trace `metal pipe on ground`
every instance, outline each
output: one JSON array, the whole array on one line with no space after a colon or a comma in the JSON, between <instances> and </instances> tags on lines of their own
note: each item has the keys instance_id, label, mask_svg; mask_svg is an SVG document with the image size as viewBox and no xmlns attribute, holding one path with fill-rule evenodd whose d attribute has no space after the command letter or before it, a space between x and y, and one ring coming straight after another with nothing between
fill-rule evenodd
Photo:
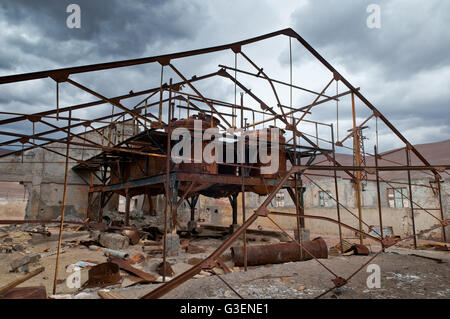
<instances>
[{"instance_id":1,"label":"metal pipe on ground","mask_svg":"<svg viewBox=\"0 0 450 319\"><path fill-rule=\"evenodd\" d=\"M270 245L263 245L247 246L248 256L247 260L248 266L282 263L296 261L305 261L314 258L305 250L307 250L317 258L322 258L326 259L328 256L328 249L325 241L320 237L310 241L305 241L301 244L307 249L302 249L301 253L296 242L281 243ZM244 247L232 247L231 249L234 265L239 267L244 265Z\"/></svg>"}]
</instances>

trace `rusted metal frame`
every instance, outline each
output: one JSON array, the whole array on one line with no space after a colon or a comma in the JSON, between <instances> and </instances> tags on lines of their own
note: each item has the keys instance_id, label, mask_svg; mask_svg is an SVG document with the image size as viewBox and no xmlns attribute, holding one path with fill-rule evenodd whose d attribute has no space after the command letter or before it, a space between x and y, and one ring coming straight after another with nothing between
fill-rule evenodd
<instances>
[{"instance_id":1,"label":"rusted metal frame","mask_svg":"<svg viewBox=\"0 0 450 319\"><path fill-rule=\"evenodd\" d=\"M319 138L318 135L314 135L303 132L304 135L307 136L311 137L316 139L316 143L318 146L318 141L326 142L327 143L332 144L332 142L324 139L323 138ZM305 121L304 119L303 121Z\"/></svg>"},{"instance_id":2,"label":"rusted metal frame","mask_svg":"<svg viewBox=\"0 0 450 319\"><path fill-rule=\"evenodd\" d=\"M173 92L175 92L179 95L173 98L178 100L187 102L189 100L183 96L187 96L189 99L200 102L205 102L199 96L189 93L178 90L173 90ZM204 98L214 105L217 105L229 108L235 109L239 108L239 105L207 97ZM256 111L249 107L244 106L244 110L257 112L262 113L261 111ZM231 117L237 117L235 114L229 113L217 112ZM211 112L211 110L203 110L198 107L199 106L193 105L195 109L200 110L206 112ZM181 108L192 109L185 106L176 106ZM191 101L188 106L192 105Z\"/></svg>"},{"instance_id":3,"label":"rusted metal frame","mask_svg":"<svg viewBox=\"0 0 450 319\"><path fill-rule=\"evenodd\" d=\"M305 112L306 108L311 105L306 105L306 106L299 108L297 108L293 111L287 112L286 115L287 116L291 115L298 112ZM270 117L268 118L263 120L255 123L255 125L257 125L272 121L272 120L277 117ZM330 101L333 99L331 98L327 98L316 102L313 106L319 105ZM337 98L345 96L351 93L351 91L347 91L335 96L333 96ZM304 118L303 121L306 121ZM310 122L309 119L308 122Z\"/></svg>"},{"instance_id":4,"label":"rusted metal frame","mask_svg":"<svg viewBox=\"0 0 450 319\"><path fill-rule=\"evenodd\" d=\"M375 241L382 243L382 239L379 238L371 235L368 233L359 230L349 225L329 217L312 215L304 215L300 218L305 219L315 219L327 221L336 224L340 225L344 228L346 228L359 234L361 234ZM276 215L281 216L292 217L292 218L296 217L296 214L283 212L273 211L269 211L269 215Z\"/></svg>"},{"instance_id":5,"label":"rusted metal frame","mask_svg":"<svg viewBox=\"0 0 450 319\"><path fill-rule=\"evenodd\" d=\"M426 166L430 166L430 164L414 146L388 121L379 111L376 107L372 104L349 82L325 59L307 42L298 34L292 29L288 29L283 31L285 35L290 36L295 38L315 57L328 69L333 73L334 77L338 79L344 83L362 102L374 112L376 116L382 120L410 149ZM440 176L436 170L432 170L434 174L440 177Z\"/></svg>"},{"instance_id":6,"label":"rusted metal frame","mask_svg":"<svg viewBox=\"0 0 450 319\"><path fill-rule=\"evenodd\" d=\"M99 204L97 215L97 222L100 223L102 222L103 218L104 199L104 192L100 192L97 196Z\"/></svg>"},{"instance_id":7,"label":"rusted metal frame","mask_svg":"<svg viewBox=\"0 0 450 319\"><path fill-rule=\"evenodd\" d=\"M358 133L357 135L356 118L356 113L354 97L354 93L351 94L352 110L353 128L352 132L353 136L353 147L354 161L356 161L356 166L359 167L361 166L360 140ZM362 174L361 171L357 171L356 175L356 179L354 181L354 188L356 192L356 202L358 211L359 221L359 227L362 232L362 218L361 191L360 182L362 178ZM362 235L360 235L360 244L363 245L364 239Z\"/></svg>"},{"instance_id":8,"label":"rusted metal frame","mask_svg":"<svg viewBox=\"0 0 450 319\"><path fill-rule=\"evenodd\" d=\"M209 98L205 98L210 102L213 103L213 104L229 108L231 108L233 112L236 109L240 109L240 106L237 104L231 103L216 99ZM203 100L199 97L193 94L181 91L176 91L180 96L176 97L176 99L181 99L179 100L187 101L185 97L181 98L181 95L185 95L186 96L191 99L196 101L203 102ZM245 107L243 107L245 111L250 111L262 114L264 114L264 112L263 111L252 109L254 108L243 106ZM237 117L236 115L232 113L231 115L227 114L225 114L233 117ZM192 102L189 103L192 104Z\"/></svg>"},{"instance_id":9,"label":"rusted metal frame","mask_svg":"<svg viewBox=\"0 0 450 319\"><path fill-rule=\"evenodd\" d=\"M320 150L318 146L312 141L303 134L302 132L298 131L296 127L291 128L296 131L293 132L301 137L312 146L317 150ZM333 159L334 158L329 155L330 154L324 153L323 154L329 161L334 163L335 165L336 163L336 167L343 167L339 162ZM344 172L352 178L353 181L356 177L348 170L344 169ZM306 166L309 167L314 167L312 166Z\"/></svg>"},{"instance_id":10,"label":"rusted metal frame","mask_svg":"<svg viewBox=\"0 0 450 319\"><path fill-rule=\"evenodd\" d=\"M187 189L183 192L183 194L179 200L176 205L176 209L180 208L179 207L189 194L194 186L198 184L195 182L191 182Z\"/></svg>"},{"instance_id":11,"label":"rusted metal frame","mask_svg":"<svg viewBox=\"0 0 450 319\"><path fill-rule=\"evenodd\" d=\"M275 83L282 84L282 85L289 86L296 89L302 90L309 93L317 95L320 95L327 98L332 98L333 100L337 100L337 98L333 98L329 96L322 94L322 95L319 93L302 87L294 85L281 81L271 78L270 79L271 81ZM264 78L266 77L260 75L249 72L239 69L219 64L218 66L225 69L249 75L260 78Z\"/></svg>"},{"instance_id":12,"label":"rusted metal frame","mask_svg":"<svg viewBox=\"0 0 450 319\"><path fill-rule=\"evenodd\" d=\"M254 213L248 218L244 224L240 227L212 253L205 259L186 271L159 287L147 294L140 298L143 299L155 299L161 297L170 291L174 289L194 276L199 273L202 269L207 268L213 267L215 264L214 260L222 254L236 239L242 235L243 231L249 227L258 217L258 213Z\"/></svg>"},{"instance_id":13,"label":"rusted metal frame","mask_svg":"<svg viewBox=\"0 0 450 319\"><path fill-rule=\"evenodd\" d=\"M225 285L237 295L240 299L244 299L231 285L227 282L218 274L214 271L214 268L212 271Z\"/></svg>"},{"instance_id":14,"label":"rusted metal frame","mask_svg":"<svg viewBox=\"0 0 450 319\"><path fill-rule=\"evenodd\" d=\"M273 120L277 118L281 119L285 124L288 124L286 119L285 118L281 118L281 116L274 111L273 108L270 107L263 101L253 93L245 86L240 82L229 74L229 73L224 70L220 70L218 74L225 77L229 78L232 81L238 86L247 94L260 104L260 106L263 111L268 110L269 110L274 117L270 119ZM250 125L242 126L242 128L247 128L254 125L252 124ZM261 124L258 122L254 124L255 125Z\"/></svg>"},{"instance_id":15,"label":"rusted metal frame","mask_svg":"<svg viewBox=\"0 0 450 319\"><path fill-rule=\"evenodd\" d=\"M126 198L125 209L125 226L129 226L130 209L131 199L131 195L129 190L128 187L125 191Z\"/></svg>"},{"instance_id":16,"label":"rusted metal frame","mask_svg":"<svg viewBox=\"0 0 450 319\"><path fill-rule=\"evenodd\" d=\"M341 205L344 209L357 219L359 220L357 221L361 220L362 224L366 225L369 229L370 227L370 225L369 225L362 220L344 205L342 204L338 201L329 193L319 185L312 180L312 179L307 176L308 175L307 173L303 173L303 176L306 178L317 187L322 191L328 194L329 197L336 202L337 205ZM362 230L362 229L357 233L361 234ZM374 232L376 232L375 229Z\"/></svg>"},{"instance_id":17,"label":"rusted metal frame","mask_svg":"<svg viewBox=\"0 0 450 319\"><path fill-rule=\"evenodd\" d=\"M50 70L23 74L12 75L0 77L0 84L10 83L44 78L56 76L54 74L62 74L67 75L88 72L103 70L157 62L161 60L167 60L183 58L193 56L210 53L227 50L234 47L238 47L271 38L283 34L288 35L292 32L295 32L291 29L284 29L256 37L228 44L212 47L164 55L127 60L89 65L67 68Z\"/></svg>"},{"instance_id":18,"label":"rusted metal frame","mask_svg":"<svg viewBox=\"0 0 450 319\"><path fill-rule=\"evenodd\" d=\"M441 183L439 179L436 180L437 188L437 193L439 205L441 220L444 220L445 217L444 217L442 201L441 192L441 187L440 183ZM446 239L445 227L446 226L442 225L442 241L444 242L448 241Z\"/></svg>"},{"instance_id":19,"label":"rusted metal frame","mask_svg":"<svg viewBox=\"0 0 450 319\"><path fill-rule=\"evenodd\" d=\"M211 103L194 87L190 80L187 80L184 76L174 65L169 62L168 64L171 68L193 91L202 99L204 103L208 105L219 117L228 127L231 127L231 124L221 115L219 113Z\"/></svg>"},{"instance_id":20,"label":"rusted metal frame","mask_svg":"<svg viewBox=\"0 0 450 319\"><path fill-rule=\"evenodd\" d=\"M383 228L382 215L381 196L379 178L379 172L377 168L378 166L378 152L377 147L375 144L374 146L375 165L376 169L375 173L376 175L376 180L377 196L378 212L379 216L380 232L380 238L383 238Z\"/></svg>"},{"instance_id":21,"label":"rusted metal frame","mask_svg":"<svg viewBox=\"0 0 450 319\"><path fill-rule=\"evenodd\" d=\"M221 255L236 239L240 237L247 228L260 216L267 216L268 211L267 206L289 178L293 171L292 168L281 180L273 192L269 194L263 203L244 223L241 227L240 227L211 254L205 259L188 270L147 294L140 298L143 299L149 299L158 298L177 287L197 274L204 268L212 268L215 264L215 259Z\"/></svg>"},{"instance_id":22,"label":"rusted metal frame","mask_svg":"<svg viewBox=\"0 0 450 319\"><path fill-rule=\"evenodd\" d=\"M21 120L26 120L29 118L37 117L41 118L56 119L56 116L44 115L29 115L25 113L21 113L11 112L0 111L0 114L3 115L12 115L24 117L26 118ZM85 122L90 122L88 121L95 122L104 123L109 124L110 122L103 121L87 120L89 119L77 118L74 117L70 120L74 121ZM68 117L64 117L60 116L59 119L62 120L68 120Z\"/></svg>"},{"instance_id":23,"label":"rusted metal frame","mask_svg":"<svg viewBox=\"0 0 450 319\"><path fill-rule=\"evenodd\" d=\"M260 73L257 74L262 74L264 78L268 81L271 87L275 97L277 101L277 103L282 113L282 115L285 119L287 121L286 115L283 109L283 107L280 100L278 96L278 94L274 86L272 81L266 74L263 70L264 69L260 68L241 50L239 53Z\"/></svg>"},{"instance_id":24,"label":"rusted metal frame","mask_svg":"<svg viewBox=\"0 0 450 319\"><path fill-rule=\"evenodd\" d=\"M297 232L297 236L300 243L302 244L303 238L303 231L301 230L305 228L305 220L300 218L300 215L304 215L303 187L300 179L300 183L301 187L300 190L302 198L302 203L299 202L298 183L298 175L296 172L294 175L294 190L295 202L297 218L296 217ZM290 93L290 104L289 106L292 111L293 97L292 91L293 87L293 83L292 60L292 47L291 38L289 38L289 49L290 71L289 73L290 77L290 81L289 85ZM294 160L294 165L302 164L298 161L297 154L297 138L294 131L293 132ZM303 259L303 251L300 247L299 251L300 259ZM292 115L292 124L295 128L295 119ZM311 93L311 90L304 90L307 91ZM283 116L287 119L286 115Z\"/></svg>"},{"instance_id":25,"label":"rusted metal frame","mask_svg":"<svg viewBox=\"0 0 450 319\"><path fill-rule=\"evenodd\" d=\"M140 104L141 104L145 102L147 105L147 109L144 104L143 106L145 111L147 111L148 105L148 100L152 98L152 97L158 93L158 91L155 91L153 92L142 100L136 104L133 108L134 109L138 108ZM157 118L157 117L150 113L149 115L151 115L155 117L156 120ZM147 116L147 113L146 114Z\"/></svg>"},{"instance_id":26,"label":"rusted metal frame","mask_svg":"<svg viewBox=\"0 0 450 319\"><path fill-rule=\"evenodd\" d=\"M334 131L332 123L330 129L331 131L332 145L333 161L334 165L332 166L336 167L335 147L334 138ZM337 171L333 169L334 175L334 179L336 198L336 202L339 203L339 192L338 188L337 175ZM338 228L341 252L343 252L343 239L342 234L341 225L339 224ZM338 222L341 223L340 208L339 204L337 206L336 204Z\"/></svg>"},{"instance_id":27,"label":"rusted metal frame","mask_svg":"<svg viewBox=\"0 0 450 319\"><path fill-rule=\"evenodd\" d=\"M298 174L294 172L294 194L295 198L293 198L295 204L297 217L296 220L297 229L298 235L298 239L301 244L302 240L302 228L304 228L305 227L304 222L299 216L304 214L303 207L300 207L298 188ZM297 139L294 135L294 140L293 138L294 144L294 165L299 165L297 155ZM302 260L303 256L303 252L300 248L300 257ZM301 190L303 196L303 191L301 188ZM293 118L293 122L295 121Z\"/></svg>"},{"instance_id":28,"label":"rusted metal frame","mask_svg":"<svg viewBox=\"0 0 450 319\"><path fill-rule=\"evenodd\" d=\"M411 176L410 172L408 169L407 171L408 182L409 194L410 207L412 222L412 226L414 238L413 239L414 244L414 248L417 249L416 227L415 226L414 207L412 196ZM409 150L410 149L406 148L406 158L407 166L411 165Z\"/></svg>"},{"instance_id":29,"label":"rusted metal frame","mask_svg":"<svg viewBox=\"0 0 450 319\"><path fill-rule=\"evenodd\" d=\"M55 296L56 292L57 280L60 254L61 250L61 245L63 232L63 228L65 211L65 207L67 191L68 175L69 163L70 145L67 143L66 150L65 174L64 180L63 195L62 202L61 215L61 219L59 229L57 252L56 260L54 277L53 286L53 293ZM68 123L70 127L70 124L72 111L69 111L69 118ZM67 133L67 138L70 139L70 128Z\"/></svg>"},{"instance_id":30,"label":"rusted metal frame","mask_svg":"<svg viewBox=\"0 0 450 319\"><path fill-rule=\"evenodd\" d=\"M105 146L100 146L93 145L90 147L101 149L105 151L113 151L143 155L148 156L163 157L167 156L161 154L144 152L131 150L129 149L113 147ZM71 141L65 141L66 138L57 140L57 139L46 138L42 137L39 137L35 139L37 139L52 142L82 146L85 144ZM16 136L28 138L28 136L23 134L15 133L0 131L0 135ZM17 150L11 154L18 152ZM9 152L8 155L11 155ZM41 147L41 145L38 146Z\"/></svg>"},{"instance_id":31,"label":"rusted metal frame","mask_svg":"<svg viewBox=\"0 0 450 319\"><path fill-rule=\"evenodd\" d=\"M379 167L373 166L337 166L335 170L342 171L350 170L359 171L366 171L370 174L374 173L377 168L380 171L416 171L431 170L435 169L444 171L445 170L450 170L450 165L431 165L429 166L377 166ZM319 165L313 164L315 165L300 165L299 168L307 170L321 170L330 171L334 170L334 166ZM430 187L425 185L419 185L425 187Z\"/></svg>"},{"instance_id":32,"label":"rusted metal frame","mask_svg":"<svg viewBox=\"0 0 450 319\"><path fill-rule=\"evenodd\" d=\"M38 146L48 151L54 153L63 157L66 157L67 155L66 153L66 155L62 153L52 150L43 146ZM74 158L70 156L69 155L69 159L70 159L78 163L80 163L80 160ZM37 146L39 145L32 142L28 142L31 144ZM36 163L34 160L32 163ZM47 162L43 161L45 162L43 163L49 163Z\"/></svg>"},{"instance_id":33,"label":"rusted metal frame","mask_svg":"<svg viewBox=\"0 0 450 319\"><path fill-rule=\"evenodd\" d=\"M241 156L240 160L241 164L240 170L241 178L241 197L242 213L243 225L246 219L245 196L245 185L244 178L245 172L244 163L246 159L246 150L243 145L241 151L240 149ZM246 272L249 269L247 264L248 260L247 237L247 233L244 229L243 236L244 258L244 268ZM240 98L241 106L241 114L240 118L241 124L241 129L243 126L244 117L243 100L244 95L245 94L241 93L241 100ZM244 138L245 143L245 136L242 128L241 135L241 139Z\"/></svg>"},{"instance_id":34,"label":"rusted metal frame","mask_svg":"<svg viewBox=\"0 0 450 319\"><path fill-rule=\"evenodd\" d=\"M33 138L35 138L61 131L59 130L61 129L67 130L70 127L66 127L68 126L57 129L42 132L34 135ZM0 143L0 146L9 145L9 144L17 142L21 140L21 138L13 140L12 140L5 142ZM83 122L85 123L79 123L71 125L70 128L74 128L76 127L83 126L87 123ZM21 151L13 151L11 152L6 154L0 155L0 159L2 157L8 156L19 152ZM99 119L104 120L102 119L107 119L111 117L111 115L108 115L91 121L93 122ZM32 149L36 148L35 147L31 147L24 150L25 151ZM125 112L121 112L123 113L118 113L123 115L128 114ZM108 125L104 126L98 129L102 129L107 127ZM53 142L54 140L47 143L43 145L45 145ZM91 131L85 132L86 134L92 132L92 129ZM78 136L78 135L82 135L84 133L81 133L76 135ZM12 136L19 136L17 135L9 135ZM155 106L156 103L151 104ZM24 136L26 135L22 135L20 136ZM60 141L64 139L59 140Z\"/></svg>"},{"instance_id":35,"label":"rusted metal frame","mask_svg":"<svg viewBox=\"0 0 450 319\"><path fill-rule=\"evenodd\" d=\"M401 195L402 195L402 197L407 199L407 200L411 199L409 197L405 195L401 192L398 192L395 188L391 183L384 179L380 176L379 175L379 179L383 182L390 186L391 187ZM416 202L412 201L414 205L415 205L440 222L442 222L441 220L425 209L418 204ZM409 173L411 167L402 170L408 170ZM429 168L427 169L431 169L433 168Z\"/></svg>"},{"instance_id":36,"label":"rusted metal frame","mask_svg":"<svg viewBox=\"0 0 450 319\"><path fill-rule=\"evenodd\" d=\"M211 110L206 110L198 108L189 108L185 106L179 105L178 108L183 109L187 109L201 112L208 113L215 113ZM225 116L235 117L237 116L230 113L218 112L222 115ZM192 106L192 103L191 104Z\"/></svg>"},{"instance_id":37,"label":"rusted metal frame","mask_svg":"<svg viewBox=\"0 0 450 319\"><path fill-rule=\"evenodd\" d=\"M71 110L73 111L94 106L109 103L103 100L95 101L74 105L60 109L60 113L67 112ZM153 92L159 89L159 88L154 88L138 92L132 93L111 98L111 100L115 100L119 101L123 99L126 99ZM27 120L27 116L23 115L9 119L0 120L0 125L7 124L20 121ZM31 116L40 116L40 117L48 115L55 114L57 110L53 109L53 110L46 111L38 113L31 114ZM206 77L210 77L217 74L217 73L211 73ZM101 119L106 119L112 117L110 115ZM152 103L151 107L152 106L158 103ZM116 116L120 116L120 113L115 115Z\"/></svg>"},{"instance_id":38,"label":"rusted metal frame","mask_svg":"<svg viewBox=\"0 0 450 319\"><path fill-rule=\"evenodd\" d=\"M347 139L353 135L353 129L351 133L350 133L340 141L337 141L336 144L337 146L341 146ZM375 113L372 113L369 117L364 120L360 125L356 126L356 129L358 129L362 127L365 124L373 117L375 116Z\"/></svg>"},{"instance_id":39,"label":"rusted metal frame","mask_svg":"<svg viewBox=\"0 0 450 319\"><path fill-rule=\"evenodd\" d=\"M334 276L337 278L340 277L328 267L325 265L308 250L305 246L305 245L300 244L297 240L290 235L269 216L266 217L278 228L287 236L294 242L303 250L304 250L315 260L323 267Z\"/></svg>"},{"instance_id":40,"label":"rusted metal frame","mask_svg":"<svg viewBox=\"0 0 450 319\"><path fill-rule=\"evenodd\" d=\"M167 131L167 136L166 167L165 190L165 198L164 221L164 227L163 250L163 281L164 283L166 278L167 258L167 241L168 221L169 205L170 187L169 185L171 181L170 175L171 153L171 133L172 128L171 123L171 101L169 97L168 108L168 113L167 124L168 122ZM170 79L170 83L172 84L172 79Z\"/></svg>"},{"instance_id":41,"label":"rusted metal frame","mask_svg":"<svg viewBox=\"0 0 450 319\"><path fill-rule=\"evenodd\" d=\"M103 142L103 138L105 138L108 142L109 145L114 145L114 144L107 136L100 132L99 131L99 130L94 127L90 124L89 125L90 128L101 136Z\"/></svg>"},{"instance_id":42,"label":"rusted metal frame","mask_svg":"<svg viewBox=\"0 0 450 319\"><path fill-rule=\"evenodd\" d=\"M308 107L305 111L295 123L295 126L297 126L301 121L308 113L319 99L320 97L320 95L315 98L315 99ZM322 95L335 80L334 76L322 90L321 93Z\"/></svg>"},{"instance_id":43,"label":"rusted metal frame","mask_svg":"<svg viewBox=\"0 0 450 319\"><path fill-rule=\"evenodd\" d=\"M44 124L49 126L62 132L68 133L68 130L64 129L65 128L60 128L57 126L53 124L48 122L41 119L39 121ZM75 134L74 134L70 132L70 136L73 138L78 138L82 140L91 144L97 145L99 146L100 144L94 142L79 135Z\"/></svg>"},{"instance_id":44,"label":"rusted metal frame","mask_svg":"<svg viewBox=\"0 0 450 319\"><path fill-rule=\"evenodd\" d=\"M360 271L367 265L375 259L375 258L384 251L382 250L379 251L361 266L353 273L348 277L346 279L342 278L341 279L340 281L334 281L332 282L336 285L327 290L323 293L315 297L314 299L318 299L327 294L333 290L337 288L341 287L346 284L347 284L350 279Z\"/></svg>"},{"instance_id":45,"label":"rusted metal frame","mask_svg":"<svg viewBox=\"0 0 450 319\"><path fill-rule=\"evenodd\" d=\"M151 124L151 121L145 117L137 113L137 109L133 110L135 111L129 109L121 104L118 100L110 99L90 89L75 81L71 79L67 78L66 82L67 82L78 88L95 96L103 100L108 103L117 107L123 111L124 111L134 117L137 117L147 122L148 120Z\"/></svg>"}]
</instances>

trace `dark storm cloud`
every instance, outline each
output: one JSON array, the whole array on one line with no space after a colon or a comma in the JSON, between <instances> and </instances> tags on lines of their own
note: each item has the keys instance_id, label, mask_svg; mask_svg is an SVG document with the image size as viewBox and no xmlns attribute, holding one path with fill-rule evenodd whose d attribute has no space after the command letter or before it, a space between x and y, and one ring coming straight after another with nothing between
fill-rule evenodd
<instances>
[{"instance_id":1,"label":"dark storm cloud","mask_svg":"<svg viewBox=\"0 0 450 319\"><path fill-rule=\"evenodd\" d=\"M450 31L450 1L404 1L372 0L350 1L326 0L324 1L310 1L295 10L291 16L293 28L348 79L355 86L360 86L363 94L413 143L438 141L450 138L450 114L449 110L450 94L448 89L450 80ZM379 4L381 11L381 29L368 29L366 22L370 14L366 11L368 4ZM334 113L317 107L314 115L316 119L327 121L335 119ZM294 53L297 58L297 64L314 61L312 57L298 48ZM341 108L342 118L352 116L346 103ZM287 54L281 54L279 60L282 65L288 65Z\"/></svg>"},{"instance_id":2,"label":"dark storm cloud","mask_svg":"<svg viewBox=\"0 0 450 319\"><path fill-rule=\"evenodd\" d=\"M28 31L28 37L24 37L17 34L3 37L2 51L9 47L18 48L25 54L31 52L35 55L45 57L57 63L72 65L81 59L99 60L108 57L140 57L148 45L152 47L160 45L161 41L173 41L195 37L196 31L200 26L201 15L194 16L198 10L198 6L195 2L179 1L142 1L134 0L130 1L106 0L95 1L83 0L72 1L64 0L32 0L8 1L0 5L3 18L8 27L22 28ZM66 8L70 3L75 3L81 6L81 29L69 29L66 25L66 20L70 13L66 13ZM7 66L14 62L15 57L13 53L9 57L9 64L5 62ZM32 41L28 38L35 36L39 37L38 41ZM6 62L4 51L1 60Z\"/></svg>"},{"instance_id":3,"label":"dark storm cloud","mask_svg":"<svg viewBox=\"0 0 450 319\"><path fill-rule=\"evenodd\" d=\"M329 0L291 1L282 6L274 2L261 1L247 2L230 1L204 2L200 0L190 1L47 0L18 0L0 2L0 75L6 75L163 54L201 48L241 40L288 27L292 28L301 35L356 86L360 86L363 94L379 108L413 143L428 142L450 138L448 103L450 99L450 57L448 45L450 41L450 2L438 1L364 1L337 1ZM159 85L159 63L83 74L73 75L73 79L108 97L126 94L130 90L138 91ZM0 86L0 110L33 113L55 108L55 83L49 79ZM270 73L271 77L286 80L289 54L286 50L276 59L283 47L265 46L262 41L253 52L250 45L247 54ZM205 56L173 61L186 77L216 71L218 62L233 66L233 56L228 62ZM220 79L195 84L204 95L231 101L234 91L230 81ZM61 90L62 106L68 106L98 99L64 83ZM81 6L81 29L66 28L66 6L75 2ZM369 29L366 25L367 14L366 9L369 3L379 3L381 7L381 29ZM334 121L335 112L332 108L316 107L311 118L324 122ZM303 85L319 92L329 79L318 80L314 71L308 71ZM294 61L299 68L307 67L313 58L301 52L297 43L293 41ZM79 116L93 118L110 113L111 105L85 109ZM250 88L268 98L267 88L248 81ZM351 119L349 103L342 101L340 117ZM24 122L10 129L30 133L30 123ZM293 101L300 106L312 102L313 97ZM164 83L179 77L166 70ZM370 113L359 112L359 121ZM393 147L388 136L385 148ZM131 102L123 101L124 105L132 106ZM327 92L331 96L334 88Z\"/></svg>"},{"instance_id":4,"label":"dark storm cloud","mask_svg":"<svg viewBox=\"0 0 450 319\"><path fill-rule=\"evenodd\" d=\"M296 10L292 15L292 21L296 30L317 49L324 53L325 57L344 64L350 70L358 71L367 68L367 64L374 64L386 72L386 76L392 79L402 78L418 72L432 68L438 68L449 64L450 58L448 51L450 20L448 14L450 10L450 1L378 1L370 0L352 1L328 0L326 1L309 1L307 5ZM366 21L369 15L366 10L368 5L373 3L379 4L381 11L381 29L371 29L367 27Z\"/></svg>"}]
</instances>

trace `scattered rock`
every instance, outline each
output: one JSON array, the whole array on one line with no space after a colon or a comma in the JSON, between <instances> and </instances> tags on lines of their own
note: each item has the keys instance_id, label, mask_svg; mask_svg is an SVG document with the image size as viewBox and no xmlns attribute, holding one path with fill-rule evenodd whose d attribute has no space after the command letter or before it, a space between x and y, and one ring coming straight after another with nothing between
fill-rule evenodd
<instances>
[{"instance_id":1,"label":"scattered rock","mask_svg":"<svg viewBox=\"0 0 450 319\"><path fill-rule=\"evenodd\" d=\"M192 258L191 258L187 261L189 265L196 265L202 261L204 260L202 258L198 258L194 257Z\"/></svg>"},{"instance_id":2,"label":"scattered rock","mask_svg":"<svg viewBox=\"0 0 450 319\"><path fill-rule=\"evenodd\" d=\"M307 287L305 285L301 285L296 289L299 291L301 291L305 289Z\"/></svg>"},{"instance_id":3,"label":"scattered rock","mask_svg":"<svg viewBox=\"0 0 450 319\"><path fill-rule=\"evenodd\" d=\"M129 238L125 236L119 234L113 233L101 233L99 237L99 243L104 247L115 250L122 250L128 248L129 244Z\"/></svg>"},{"instance_id":4,"label":"scattered rock","mask_svg":"<svg viewBox=\"0 0 450 319\"><path fill-rule=\"evenodd\" d=\"M14 260L10 263L10 270L11 272L24 271L26 272L28 267L22 267L24 266L28 266L28 264L38 262L40 258L40 257L39 253L38 255L20 257Z\"/></svg>"},{"instance_id":5,"label":"scattered rock","mask_svg":"<svg viewBox=\"0 0 450 319\"><path fill-rule=\"evenodd\" d=\"M190 244L187 247L187 253L194 254L204 253L206 250L203 248Z\"/></svg>"},{"instance_id":6,"label":"scattered rock","mask_svg":"<svg viewBox=\"0 0 450 319\"><path fill-rule=\"evenodd\" d=\"M16 244L12 246L12 249L15 251L23 251L24 249L24 247L23 246L19 244Z\"/></svg>"},{"instance_id":7,"label":"scattered rock","mask_svg":"<svg viewBox=\"0 0 450 319\"><path fill-rule=\"evenodd\" d=\"M0 246L0 254L7 254L12 253L12 247L8 246Z\"/></svg>"}]
</instances>

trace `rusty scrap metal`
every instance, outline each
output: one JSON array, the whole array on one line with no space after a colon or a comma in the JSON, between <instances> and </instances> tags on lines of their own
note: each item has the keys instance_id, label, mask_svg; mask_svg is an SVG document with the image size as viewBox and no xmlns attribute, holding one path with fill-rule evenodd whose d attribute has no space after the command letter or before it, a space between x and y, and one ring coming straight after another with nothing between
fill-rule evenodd
<instances>
[{"instance_id":1,"label":"rusty scrap metal","mask_svg":"<svg viewBox=\"0 0 450 319\"><path fill-rule=\"evenodd\" d=\"M87 287L95 287L100 286L111 285L117 283L121 278L118 265L114 263L110 262L106 262L95 266L89 269L88 274L88 278Z\"/></svg>"},{"instance_id":2,"label":"rusty scrap metal","mask_svg":"<svg viewBox=\"0 0 450 319\"><path fill-rule=\"evenodd\" d=\"M281 243L269 245L260 245L250 246L247 248L248 252L248 257L247 261L249 266L282 263L296 261L304 261L313 259L313 257L326 259L328 256L328 249L325 241L320 237L310 241L303 241L302 244L301 252L296 242ZM236 266L244 266L244 252L243 247L232 247L231 250L233 260ZM312 256L305 251L307 250L314 256Z\"/></svg>"},{"instance_id":3,"label":"rusty scrap metal","mask_svg":"<svg viewBox=\"0 0 450 319\"><path fill-rule=\"evenodd\" d=\"M109 259L111 263L115 264L122 269L130 273L139 277L148 282L152 282L156 281L156 277L143 271L136 268L130 265L130 263L124 259L113 257L109 258Z\"/></svg>"},{"instance_id":4,"label":"rusty scrap metal","mask_svg":"<svg viewBox=\"0 0 450 319\"><path fill-rule=\"evenodd\" d=\"M0 299L47 299L47 292L45 286L40 286L36 287L24 287L14 288L12 289L8 292L0 296Z\"/></svg>"}]
</instances>

